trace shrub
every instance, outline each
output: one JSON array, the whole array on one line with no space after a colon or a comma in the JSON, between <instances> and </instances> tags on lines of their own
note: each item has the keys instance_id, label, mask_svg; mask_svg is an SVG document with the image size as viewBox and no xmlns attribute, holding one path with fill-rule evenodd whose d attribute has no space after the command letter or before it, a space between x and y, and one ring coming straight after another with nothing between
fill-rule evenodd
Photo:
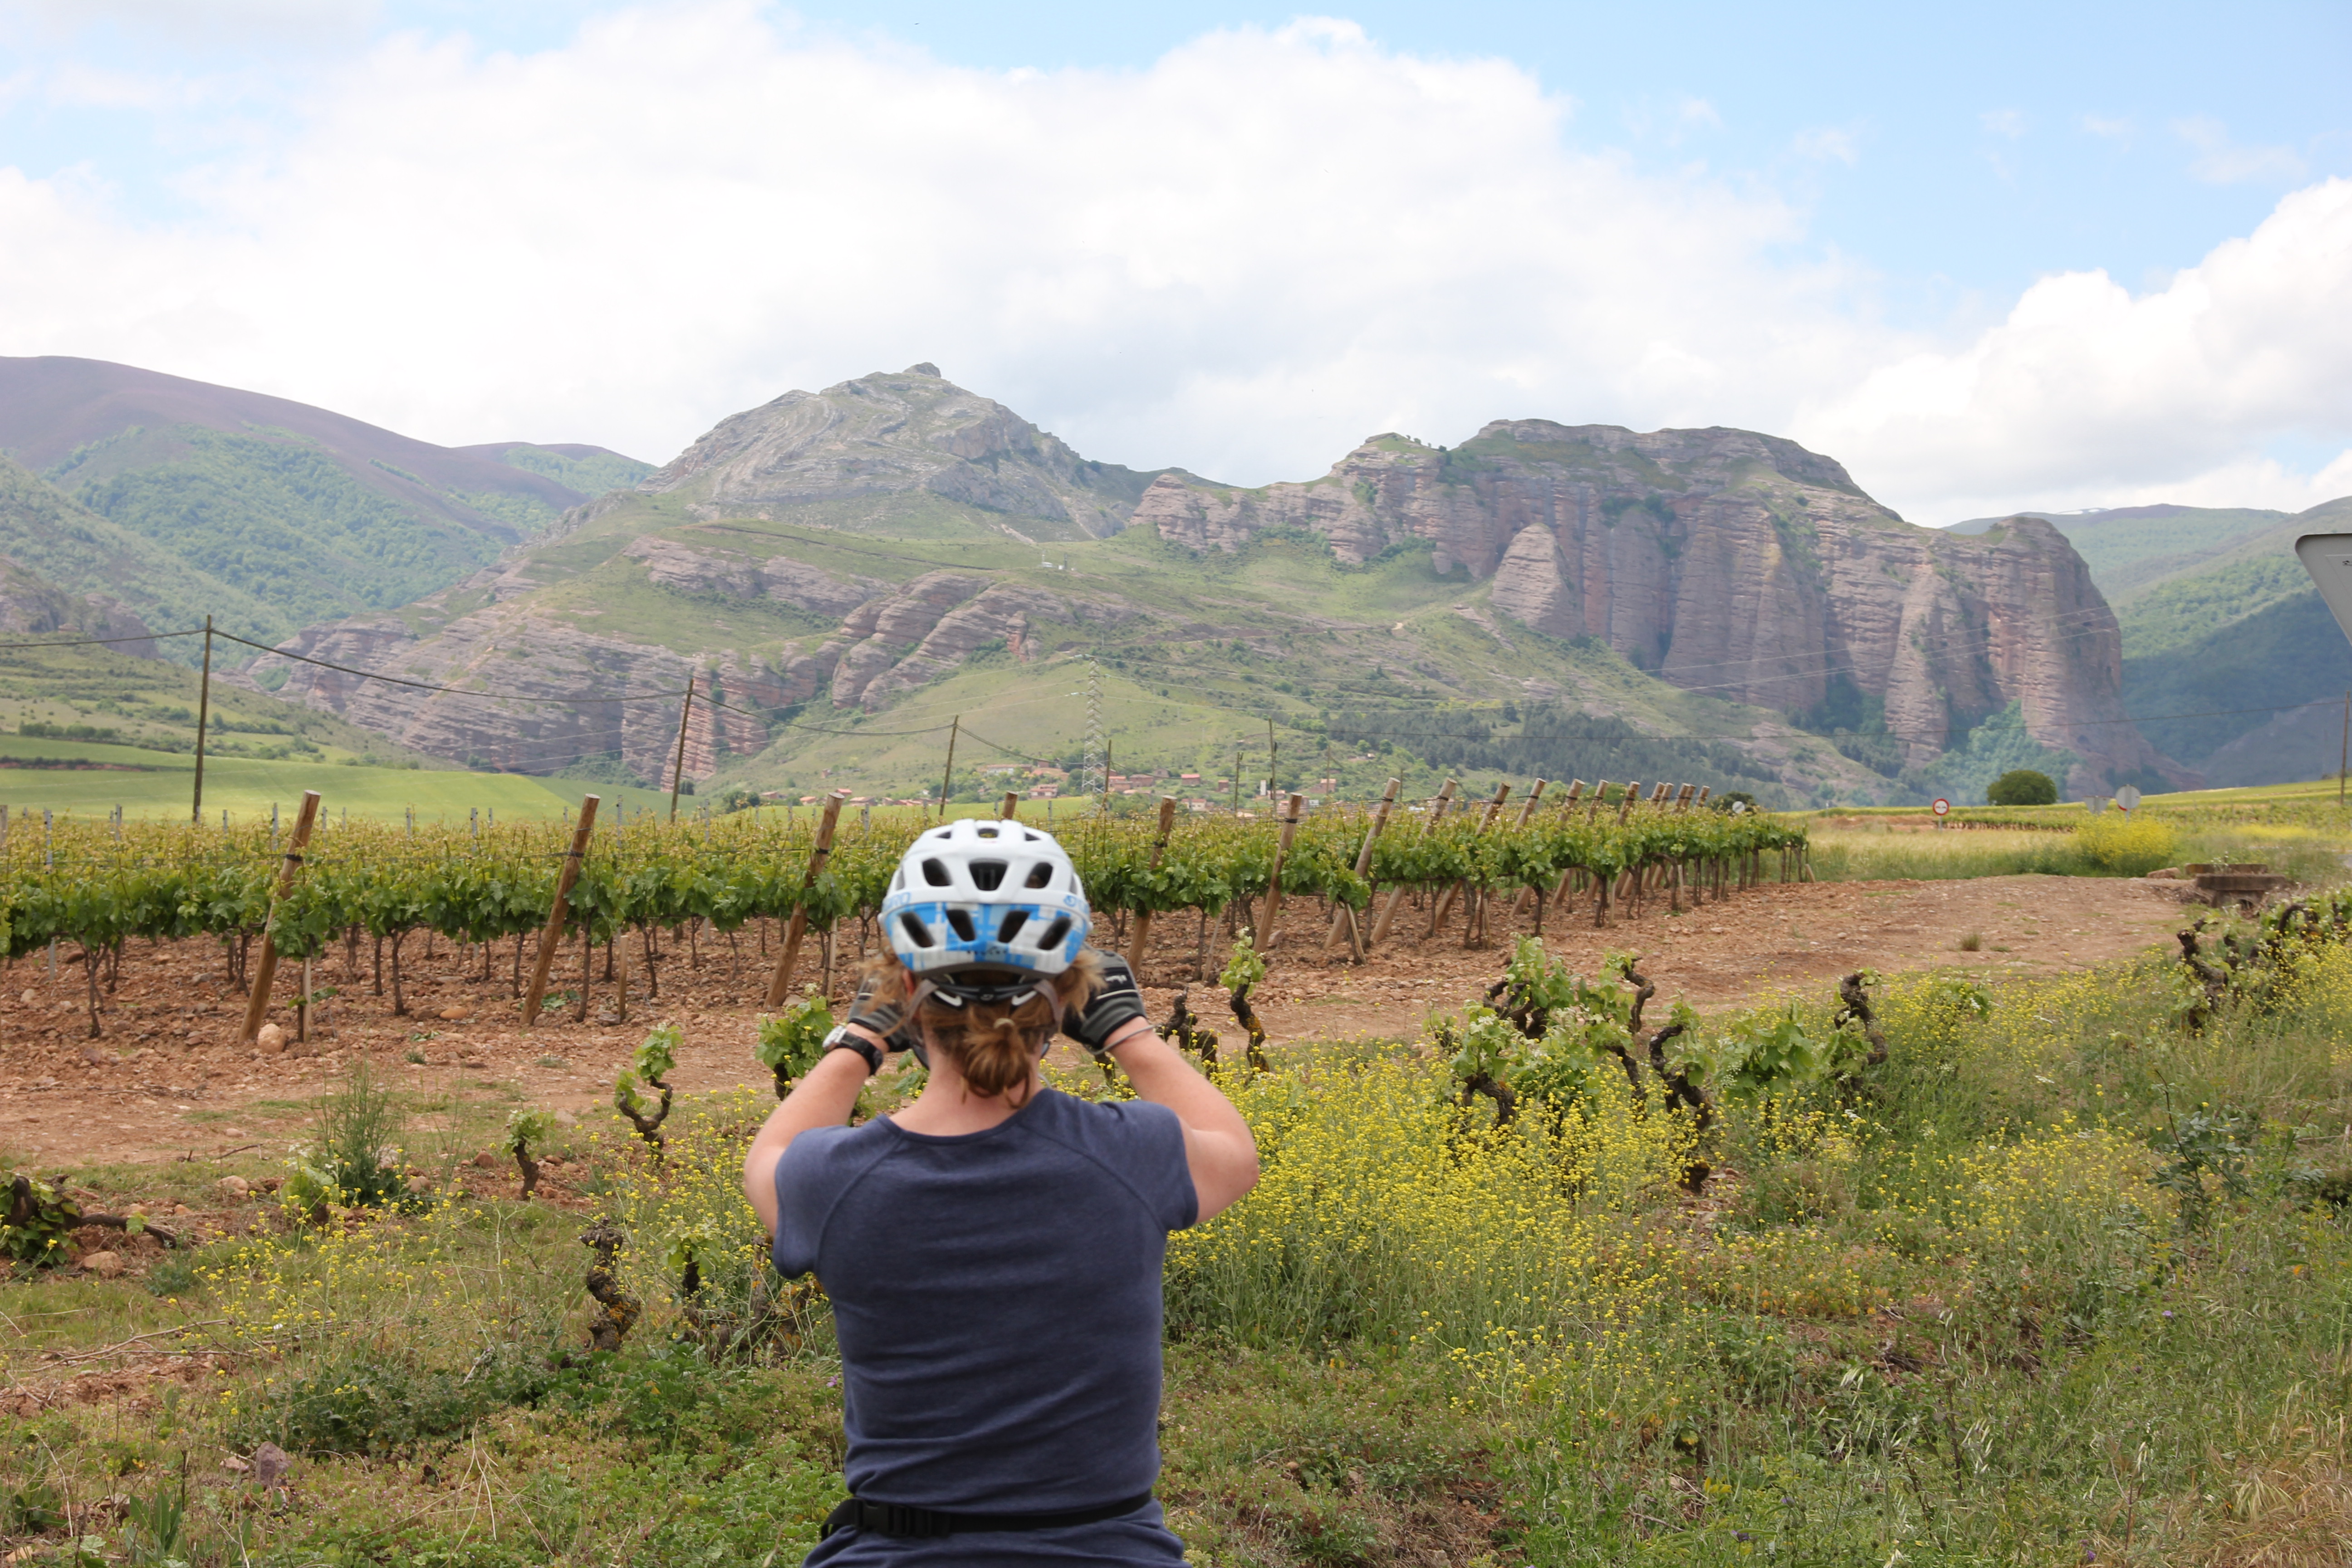
<instances>
[{"instance_id":1,"label":"shrub","mask_svg":"<svg viewBox=\"0 0 2352 1568\"><path fill-rule=\"evenodd\" d=\"M547 1350L509 1343L487 1346L464 1368L434 1366L405 1352L384 1352L360 1342L320 1359L289 1379L265 1383L259 1399L233 1416L229 1433L245 1447L266 1438L294 1453L383 1455L425 1440L462 1432L481 1417L510 1405L534 1403L555 1380L554 1363Z\"/></svg>"},{"instance_id":2,"label":"shrub","mask_svg":"<svg viewBox=\"0 0 2352 1568\"><path fill-rule=\"evenodd\" d=\"M2015 769L2003 773L1987 790L1987 799L1990 805L2009 806L2056 805L2059 795L2057 784L2046 774L2032 769Z\"/></svg>"},{"instance_id":3,"label":"shrub","mask_svg":"<svg viewBox=\"0 0 2352 1568\"><path fill-rule=\"evenodd\" d=\"M2142 812L2115 812L2093 816L2074 834L2074 848L2085 869L2096 875L2137 876L2172 863L2178 848L2172 828L2159 817Z\"/></svg>"}]
</instances>

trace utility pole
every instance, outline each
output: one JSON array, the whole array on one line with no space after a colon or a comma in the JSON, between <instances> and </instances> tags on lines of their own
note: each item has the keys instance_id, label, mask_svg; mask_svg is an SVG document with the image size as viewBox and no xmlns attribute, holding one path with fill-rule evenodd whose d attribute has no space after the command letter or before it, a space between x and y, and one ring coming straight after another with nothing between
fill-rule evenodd
<instances>
[{"instance_id":1,"label":"utility pole","mask_svg":"<svg viewBox=\"0 0 2352 1568\"><path fill-rule=\"evenodd\" d=\"M947 752L946 768L944 773L941 790L940 816L941 822L946 820L952 774L953 758L960 730L960 713L951 721L950 738Z\"/></svg>"},{"instance_id":2,"label":"utility pole","mask_svg":"<svg viewBox=\"0 0 2352 1568\"><path fill-rule=\"evenodd\" d=\"M683 760L693 699L696 677L690 674L683 702L674 764L673 784L669 803L668 820L675 823L679 794L683 780Z\"/></svg>"},{"instance_id":3,"label":"utility pole","mask_svg":"<svg viewBox=\"0 0 2352 1568\"><path fill-rule=\"evenodd\" d=\"M1240 796L1240 776L1243 750L1242 745L1237 742L1233 773L1233 805L1232 809L1234 815L1238 815Z\"/></svg>"},{"instance_id":4,"label":"utility pole","mask_svg":"<svg viewBox=\"0 0 2352 1568\"><path fill-rule=\"evenodd\" d=\"M1269 771L1266 787L1267 795L1272 798L1278 790L1278 750L1273 720L1269 717L1266 722L1269 744Z\"/></svg>"},{"instance_id":5,"label":"utility pole","mask_svg":"<svg viewBox=\"0 0 2352 1568\"><path fill-rule=\"evenodd\" d=\"M202 797L206 737L208 723L209 668L212 647L213 617L208 614L205 624L200 690L199 720L194 755L194 798L192 819L196 826L202 825Z\"/></svg>"},{"instance_id":6,"label":"utility pole","mask_svg":"<svg viewBox=\"0 0 2352 1568\"><path fill-rule=\"evenodd\" d=\"M2346 776L2347 772L2352 772L2352 689L2346 692L2343 752L2339 767L2339 810L2346 805Z\"/></svg>"}]
</instances>

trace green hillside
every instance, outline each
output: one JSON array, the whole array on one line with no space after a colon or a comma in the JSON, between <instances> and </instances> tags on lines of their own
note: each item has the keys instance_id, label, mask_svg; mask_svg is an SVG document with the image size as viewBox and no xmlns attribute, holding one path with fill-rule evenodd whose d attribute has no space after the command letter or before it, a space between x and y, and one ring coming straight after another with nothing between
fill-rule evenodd
<instances>
[{"instance_id":1,"label":"green hillside","mask_svg":"<svg viewBox=\"0 0 2352 1568\"><path fill-rule=\"evenodd\" d=\"M2271 708L2338 696L2352 686L2352 647L2315 589L2305 588L2238 621L2163 652L2125 660L2125 688L2128 710L2137 715L2200 715L2176 719L2141 718L2139 728L2158 748L2192 766L2200 766L2214 751L2271 721L2270 711L2217 711ZM2242 781L2213 777L2217 784Z\"/></svg>"},{"instance_id":2,"label":"green hillside","mask_svg":"<svg viewBox=\"0 0 2352 1568\"><path fill-rule=\"evenodd\" d=\"M70 593L110 593L159 630L200 622L208 612L242 635L274 642L302 626L399 606L460 581L593 495L647 474L649 467L598 447L508 443L467 449L439 447L306 404L105 362L60 356L0 359L0 550ZM26 473L40 475L64 500L27 485Z\"/></svg>"},{"instance_id":3,"label":"green hillside","mask_svg":"<svg viewBox=\"0 0 2352 1568\"><path fill-rule=\"evenodd\" d=\"M550 447L523 442L467 447L458 450L481 454L513 468L543 476L583 496L592 497L633 486L656 470L654 465L599 447L572 445Z\"/></svg>"},{"instance_id":4,"label":"green hillside","mask_svg":"<svg viewBox=\"0 0 2352 1568\"><path fill-rule=\"evenodd\" d=\"M2252 509L2183 508L2170 510L2168 515L2144 518L2105 512L2090 519L2052 518L2082 556L2103 593L2118 606L2163 582L2192 570L2287 520L2288 513Z\"/></svg>"},{"instance_id":5,"label":"green hillside","mask_svg":"<svg viewBox=\"0 0 2352 1568\"><path fill-rule=\"evenodd\" d=\"M551 521L553 512L533 513L524 497L512 499L518 520L491 533L363 483L321 449L281 437L180 426L159 432L132 428L81 449L44 476L76 501L269 609L270 625L243 633L270 641L302 625L399 605L442 587L482 566L528 530L520 520Z\"/></svg>"},{"instance_id":6,"label":"green hillside","mask_svg":"<svg viewBox=\"0 0 2352 1568\"><path fill-rule=\"evenodd\" d=\"M2284 552L2231 559L2223 563L2165 580L2116 607L2126 659L2148 657L2200 644L2235 623L2310 590L2309 578L2292 553L2290 538Z\"/></svg>"},{"instance_id":7,"label":"green hillside","mask_svg":"<svg viewBox=\"0 0 2352 1568\"><path fill-rule=\"evenodd\" d=\"M2027 512L2055 526L2081 555L2104 595L2116 607L2169 578L2193 571L2253 536L2285 521L2289 514L2253 509L2206 509L2168 504L2069 513ZM1951 532L1982 533L2003 520L1988 518L1954 524Z\"/></svg>"},{"instance_id":8,"label":"green hillside","mask_svg":"<svg viewBox=\"0 0 2352 1568\"><path fill-rule=\"evenodd\" d=\"M0 554L15 560L57 587L74 594L101 594L118 600L155 631L201 625L206 613L217 615L223 625L262 626L266 637L291 629L282 614L267 600L195 567L167 548L88 510L6 457L0 454ZM188 640L158 645L165 658L193 663L196 654Z\"/></svg>"}]
</instances>

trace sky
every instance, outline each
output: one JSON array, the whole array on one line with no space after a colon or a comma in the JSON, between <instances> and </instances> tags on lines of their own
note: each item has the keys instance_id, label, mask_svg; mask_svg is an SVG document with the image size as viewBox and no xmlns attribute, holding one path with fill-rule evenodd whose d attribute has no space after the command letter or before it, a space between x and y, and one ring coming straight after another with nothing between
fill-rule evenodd
<instances>
[{"instance_id":1,"label":"sky","mask_svg":"<svg viewBox=\"0 0 2352 1568\"><path fill-rule=\"evenodd\" d=\"M783 393L925 360L1101 459L1250 484L1317 476L1368 435L1391 430L1452 445L1494 418L1764 429L1838 458L1864 488L1915 521L2156 501L2299 510L2352 489L2352 5L1362 5L1311 14L1242 4L769 5L740 0L614 5L549 0L0 0L0 353L105 358L304 400L442 443L590 441L663 462L721 417Z\"/></svg>"}]
</instances>

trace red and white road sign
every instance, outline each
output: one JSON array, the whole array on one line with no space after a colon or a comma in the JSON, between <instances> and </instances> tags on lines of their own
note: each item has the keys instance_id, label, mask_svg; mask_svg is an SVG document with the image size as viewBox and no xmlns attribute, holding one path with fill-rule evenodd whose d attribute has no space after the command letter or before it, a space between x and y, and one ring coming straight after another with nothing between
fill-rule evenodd
<instances>
[{"instance_id":1,"label":"red and white road sign","mask_svg":"<svg viewBox=\"0 0 2352 1568\"><path fill-rule=\"evenodd\" d=\"M1951 805L1948 799L1938 797L1932 803L1931 809L1935 816L1941 817L1948 814Z\"/></svg>"}]
</instances>

